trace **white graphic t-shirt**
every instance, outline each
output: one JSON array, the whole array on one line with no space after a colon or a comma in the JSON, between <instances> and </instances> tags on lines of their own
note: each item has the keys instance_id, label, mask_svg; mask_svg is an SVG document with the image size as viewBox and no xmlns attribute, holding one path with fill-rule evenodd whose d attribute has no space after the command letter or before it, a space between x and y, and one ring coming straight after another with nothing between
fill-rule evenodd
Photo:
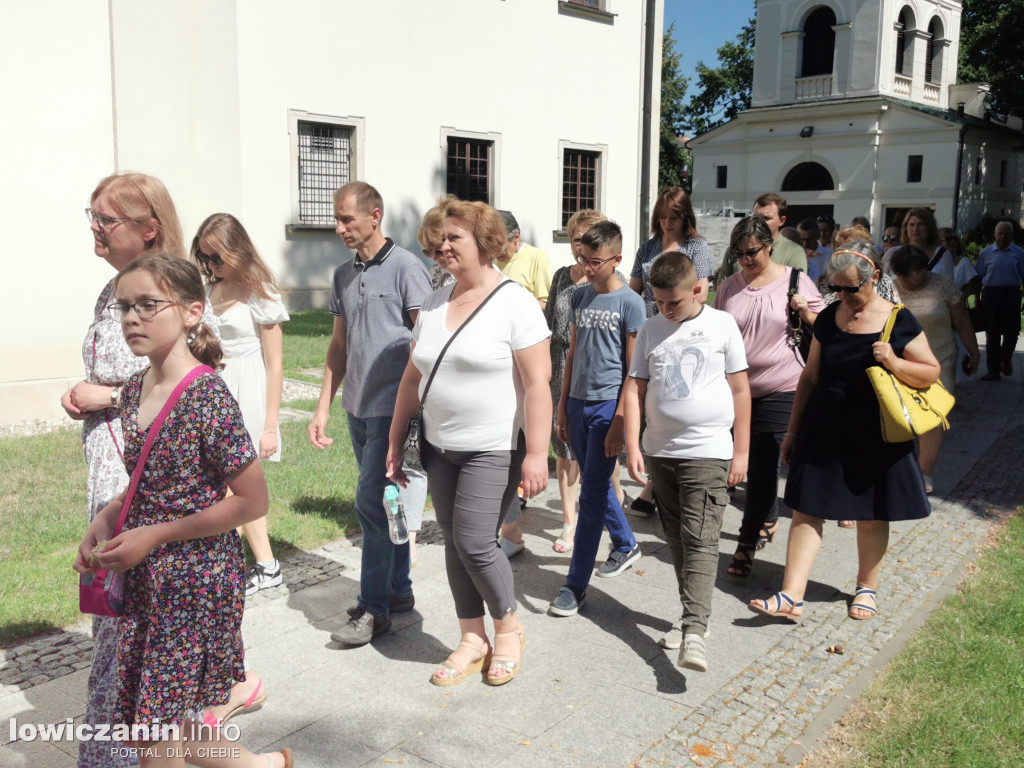
<instances>
[{"instance_id":1,"label":"white graphic t-shirt","mask_svg":"<svg viewBox=\"0 0 1024 768\"><path fill-rule=\"evenodd\" d=\"M648 381L645 405L647 420L642 442L643 452L648 455L671 458L729 460L733 454L731 430L735 418L732 391L725 375L747 370L747 362L741 334L733 316L705 305L697 316L679 323L668 320L659 314L647 320L639 331L629 373L631 377Z\"/></svg>"}]
</instances>

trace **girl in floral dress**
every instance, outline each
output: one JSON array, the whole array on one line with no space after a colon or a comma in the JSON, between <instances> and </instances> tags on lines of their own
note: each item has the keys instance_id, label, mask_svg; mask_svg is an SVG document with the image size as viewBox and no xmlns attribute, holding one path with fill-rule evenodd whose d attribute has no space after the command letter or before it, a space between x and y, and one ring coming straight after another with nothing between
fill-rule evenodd
<instances>
[{"instance_id":1,"label":"girl in floral dress","mask_svg":"<svg viewBox=\"0 0 1024 768\"><path fill-rule=\"evenodd\" d=\"M193 380L170 411L152 448L121 534L112 536L125 494L121 493L95 516L82 542L73 568L80 573L91 573L100 567L126 574L125 611L118 621L115 723L130 726L177 725L181 731L170 739L137 742L141 768L181 768L184 764L289 768L294 764L290 749L258 756L222 738L220 731L198 729L190 714L227 702L232 684L244 677L240 631L244 601L244 557L236 527L266 513L269 501L263 474L236 403L220 376L208 372ZM114 282L114 301L108 309L119 317L127 345L135 355L149 357L149 369L131 376L124 385L120 404L126 468L133 470L151 423L183 376L199 365L219 366L222 351L211 330L201 322L206 297L197 267L168 253L145 254L124 267ZM231 759L208 757L223 748Z\"/></svg>"},{"instance_id":2,"label":"girl in floral dress","mask_svg":"<svg viewBox=\"0 0 1024 768\"><path fill-rule=\"evenodd\" d=\"M88 505L90 521L128 485L128 477L124 470L122 433L119 408L123 383L133 374L149 365L145 357L137 357L125 342L118 320L106 309L113 300L113 280L102 288L82 348L86 377L62 396L62 406L72 419L83 421L83 446L88 468ZM181 228L170 194L157 178L137 173L123 173L104 178L92 193L86 213L94 241L94 253L118 271L149 250L160 250L185 258ZM112 724L116 670L115 657L117 620L107 617L93 617L94 658L89 680L85 724ZM111 749L110 742L81 741L78 768L123 768L137 761Z\"/></svg>"}]
</instances>

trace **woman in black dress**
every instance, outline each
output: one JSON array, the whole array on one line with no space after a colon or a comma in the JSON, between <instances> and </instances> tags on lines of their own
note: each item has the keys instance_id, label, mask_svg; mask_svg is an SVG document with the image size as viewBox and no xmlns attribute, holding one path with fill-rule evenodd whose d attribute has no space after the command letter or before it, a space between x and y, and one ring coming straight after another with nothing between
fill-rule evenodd
<instances>
[{"instance_id":1,"label":"woman in black dress","mask_svg":"<svg viewBox=\"0 0 1024 768\"><path fill-rule=\"evenodd\" d=\"M882 441L878 403L865 371L873 365L882 365L912 387L926 387L938 379L940 367L917 320L906 309L899 312L888 344L878 340L894 305L878 296L874 288L881 276L878 254L869 240L855 240L833 254L827 270L829 289L842 297L818 315L810 355L798 386L789 426L782 447L783 460L791 465L784 500L793 510L782 590L767 599L750 601L749 608L755 612L799 622L803 609L803 598L810 572L820 547L823 520L858 520L857 532L859 563L856 593L849 609L851 619L869 619L877 613L876 596L879 569L888 544L889 522L923 518L931 512L912 441L892 444Z\"/></svg>"}]
</instances>

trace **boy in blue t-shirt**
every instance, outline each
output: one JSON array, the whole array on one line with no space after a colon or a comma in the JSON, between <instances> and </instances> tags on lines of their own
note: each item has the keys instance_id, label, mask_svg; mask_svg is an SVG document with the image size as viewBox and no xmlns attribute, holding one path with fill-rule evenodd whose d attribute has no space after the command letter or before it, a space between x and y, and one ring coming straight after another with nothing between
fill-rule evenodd
<instances>
[{"instance_id":1,"label":"boy in blue t-shirt","mask_svg":"<svg viewBox=\"0 0 1024 768\"><path fill-rule=\"evenodd\" d=\"M747 472L751 405L744 343L737 323L730 314L700 303L696 271L690 258L676 251L661 254L652 265L650 280L659 311L640 330L622 398L629 475L641 483L649 470L678 582L683 610L680 629L673 628L659 644L670 649L681 646L678 665L698 671L707 671L705 642L718 563L719 539L725 506L728 502L727 487L737 484ZM640 441L641 410L648 416L641 449Z\"/></svg>"},{"instance_id":2,"label":"boy in blue t-shirt","mask_svg":"<svg viewBox=\"0 0 1024 768\"><path fill-rule=\"evenodd\" d=\"M590 284L572 293L570 310L571 336L556 425L559 438L570 443L580 469L580 507L568 579L549 609L556 616L574 616L584 601L604 526L608 529L614 547L607 561L598 568L599 576L616 577L634 564L642 555L611 483L611 474L623 445L623 423L619 397L638 331L646 316L644 300L614 275L621 258L622 233L617 224L607 221L594 224L581 240L583 254L580 262Z\"/></svg>"}]
</instances>

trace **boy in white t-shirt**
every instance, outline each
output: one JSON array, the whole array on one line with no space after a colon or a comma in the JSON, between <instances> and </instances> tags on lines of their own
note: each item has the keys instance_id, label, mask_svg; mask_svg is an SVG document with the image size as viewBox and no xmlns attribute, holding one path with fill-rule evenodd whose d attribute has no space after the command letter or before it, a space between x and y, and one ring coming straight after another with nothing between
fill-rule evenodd
<instances>
[{"instance_id":1,"label":"boy in white t-shirt","mask_svg":"<svg viewBox=\"0 0 1024 768\"><path fill-rule=\"evenodd\" d=\"M680 252L661 253L651 268L650 279L659 312L640 328L623 396L628 473L638 482L645 482L648 468L676 572L683 611L681 622L682 644L678 662L684 668L707 671L705 644L718 561L718 545L728 490L746 475L750 428L750 399L745 352L740 330L731 315L700 303L696 271L690 259ZM662 647L679 647L678 631L675 627L661 641ZM646 412L646 426L640 447L641 409Z\"/></svg>"}]
</instances>

